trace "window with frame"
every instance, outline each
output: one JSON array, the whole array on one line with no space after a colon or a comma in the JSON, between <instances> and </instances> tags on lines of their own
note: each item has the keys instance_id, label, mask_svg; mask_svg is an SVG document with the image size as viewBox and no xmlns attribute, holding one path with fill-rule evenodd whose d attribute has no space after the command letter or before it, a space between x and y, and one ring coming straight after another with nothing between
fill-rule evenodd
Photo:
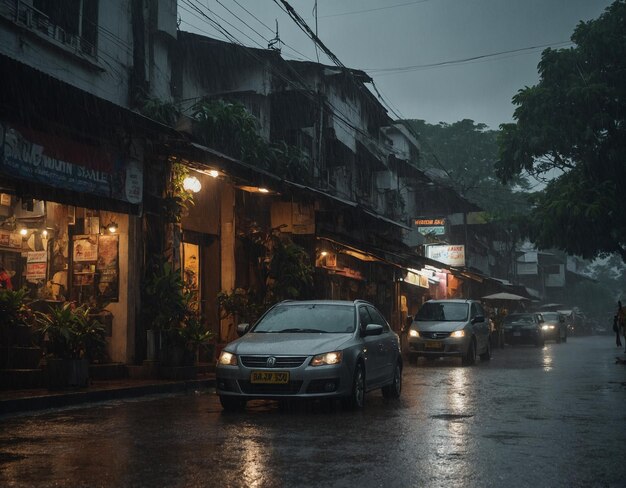
<instances>
[{"instance_id":1,"label":"window with frame","mask_svg":"<svg viewBox=\"0 0 626 488\"><path fill-rule=\"evenodd\" d=\"M76 39L76 47L79 47L83 52L94 55L97 41L98 23L98 0L33 0L33 7L47 16L50 23L60 28L57 39L64 43L73 45Z\"/></svg>"}]
</instances>

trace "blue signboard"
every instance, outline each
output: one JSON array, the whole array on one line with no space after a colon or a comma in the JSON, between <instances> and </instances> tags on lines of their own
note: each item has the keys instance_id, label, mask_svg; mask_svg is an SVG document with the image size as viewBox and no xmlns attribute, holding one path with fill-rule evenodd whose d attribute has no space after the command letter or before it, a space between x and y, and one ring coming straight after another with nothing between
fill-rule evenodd
<instances>
[{"instance_id":1,"label":"blue signboard","mask_svg":"<svg viewBox=\"0 0 626 488\"><path fill-rule=\"evenodd\" d=\"M42 133L23 129L19 130L8 125L0 124L0 171L10 176L59 188L111 198L136 204L141 202L143 195L143 170L140 161L126 162L107 153L98 148L69 141L60 141Z\"/></svg>"}]
</instances>

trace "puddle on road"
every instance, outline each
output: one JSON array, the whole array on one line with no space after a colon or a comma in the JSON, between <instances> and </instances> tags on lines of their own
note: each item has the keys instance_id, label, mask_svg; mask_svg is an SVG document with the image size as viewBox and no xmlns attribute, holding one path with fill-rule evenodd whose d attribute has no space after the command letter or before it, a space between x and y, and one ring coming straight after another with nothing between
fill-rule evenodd
<instances>
[{"instance_id":1,"label":"puddle on road","mask_svg":"<svg viewBox=\"0 0 626 488\"><path fill-rule=\"evenodd\" d=\"M491 434L487 434L482 436L483 438L492 439L499 443L508 445L513 444L522 439L530 438L531 436L522 434L518 432L505 432L507 431Z\"/></svg>"},{"instance_id":2,"label":"puddle on road","mask_svg":"<svg viewBox=\"0 0 626 488\"><path fill-rule=\"evenodd\" d=\"M457 420L462 420L467 418L471 418L475 415L471 414L438 414L436 415L431 415L430 418L435 419L454 421Z\"/></svg>"}]
</instances>

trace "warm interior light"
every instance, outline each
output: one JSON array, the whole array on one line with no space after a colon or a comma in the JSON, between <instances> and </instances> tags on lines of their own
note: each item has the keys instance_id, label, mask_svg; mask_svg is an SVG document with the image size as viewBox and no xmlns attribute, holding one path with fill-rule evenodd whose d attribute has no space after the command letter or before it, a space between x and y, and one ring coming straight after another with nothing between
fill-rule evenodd
<instances>
[{"instance_id":1,"label":"warm interior light","mask_svg":"<svg viewBox=\"0 0 626 488\"><path fill-rule=\"evenodd\" d=\"M327 256L328 252L326 251L322 251L321 254L322 258L323 257Z\"/></svg>"},{"instance_id":2,"label":"warm interior light","mask_svg":"<svg viewBox=\"0 0 626 488\"><path fill-rule=\"evenodd\" d=\"M184 179L183 183L183 187L186 191L190 191L194 193L198 193L201 189L201 184L198 178L194 176L189 176Z\"/></svg>"},{"instance_id":3,"label":"warm interior light","mask_svg":"<svg viewBox=\"0 0 626 488\"><path fill-rule=\"evenodd\" d=\"M48 232L45 228L42 232L42 236L45 237L47 237L48 236Z\"/></svg>"},{"instance_id":4,"label":"warm interior light","mask_svg":"<svg viewBox=\"0 0 626 488\"><path fill-rule=\"evenodd\" d=\"M269 190L266 188L259 187L258 191L261 193L269 193Z\"/></svg>"},{"instance_id":5,"label":"warm interior light","mask_svg":"<svg viewBox=\"0 0 626 488\"><path fill-rule=\"evenodd\" d=\"M20 231L20 233L22 236L26 236L28 234L28 230L26 228L22 228Z\"/></svg>"},{"instance_id":6,"label":"warm interior light","mask_svg":"<svg viewBox=\"0 0 626 488\"><path fill-rule=\"evenodd\" d=\"M112 222L107 225L107 230L112 234L117 232L118 228L118 224L114 222Z\"/></svg>"},{"instance_id":7,"label":"warm interior light","mask_svg":"<svg viewBox=\"0 0 626 488\"><path fill-rule=\"evenodd\" d=\"M219 176L219 172L216 170L209 170L208 173L208 175L214 178L217 178Z\"/></svg>"}]
</instances>

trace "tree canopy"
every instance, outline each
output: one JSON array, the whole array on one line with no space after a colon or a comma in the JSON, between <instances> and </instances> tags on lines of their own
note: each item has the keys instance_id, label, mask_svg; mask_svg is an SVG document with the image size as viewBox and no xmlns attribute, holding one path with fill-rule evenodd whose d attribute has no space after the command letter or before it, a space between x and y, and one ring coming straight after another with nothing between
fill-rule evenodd
<instances>
[{"instance_id":1,"label":"tree canopy","mask_svg":"<svg viewBox=\"0 0 626 488\"><path fill-rule=\"evenodd\" d=\"M494 165L498 158L498 131L488 130L486 125L466 119L450 124L441 122L435 125L429 124L422 120L408 120L403 122L419 135L422 156L420 163L425 169L430 168L445 172L452 187L461 195L482 208L496 218L507 217L515 213L522 213L529 208L523 190L528 189L527 179L520 176L514 177L505 185L500 182L494 172Z\"/></svg>"},{"instance_id":2,"label":"tree canopy","mask_svg":"<svg viewBox=\"0 0 626 488\"><path fill-rule=\"evenodd\" d=\"M626 260L626 0L616 0L598 19L579 23L572 36L573 47L559 50L545 49L538 67L540 78L538 85L521 89L512 99L517 108L514 114L515 123L501 125L500 154L496 167L497 176L506 183L524 172L548 178L557 173L535 197L527 228L528 235L540 248L556 248L587 258L616 253Z\"/></svg>"}]
</instances>

